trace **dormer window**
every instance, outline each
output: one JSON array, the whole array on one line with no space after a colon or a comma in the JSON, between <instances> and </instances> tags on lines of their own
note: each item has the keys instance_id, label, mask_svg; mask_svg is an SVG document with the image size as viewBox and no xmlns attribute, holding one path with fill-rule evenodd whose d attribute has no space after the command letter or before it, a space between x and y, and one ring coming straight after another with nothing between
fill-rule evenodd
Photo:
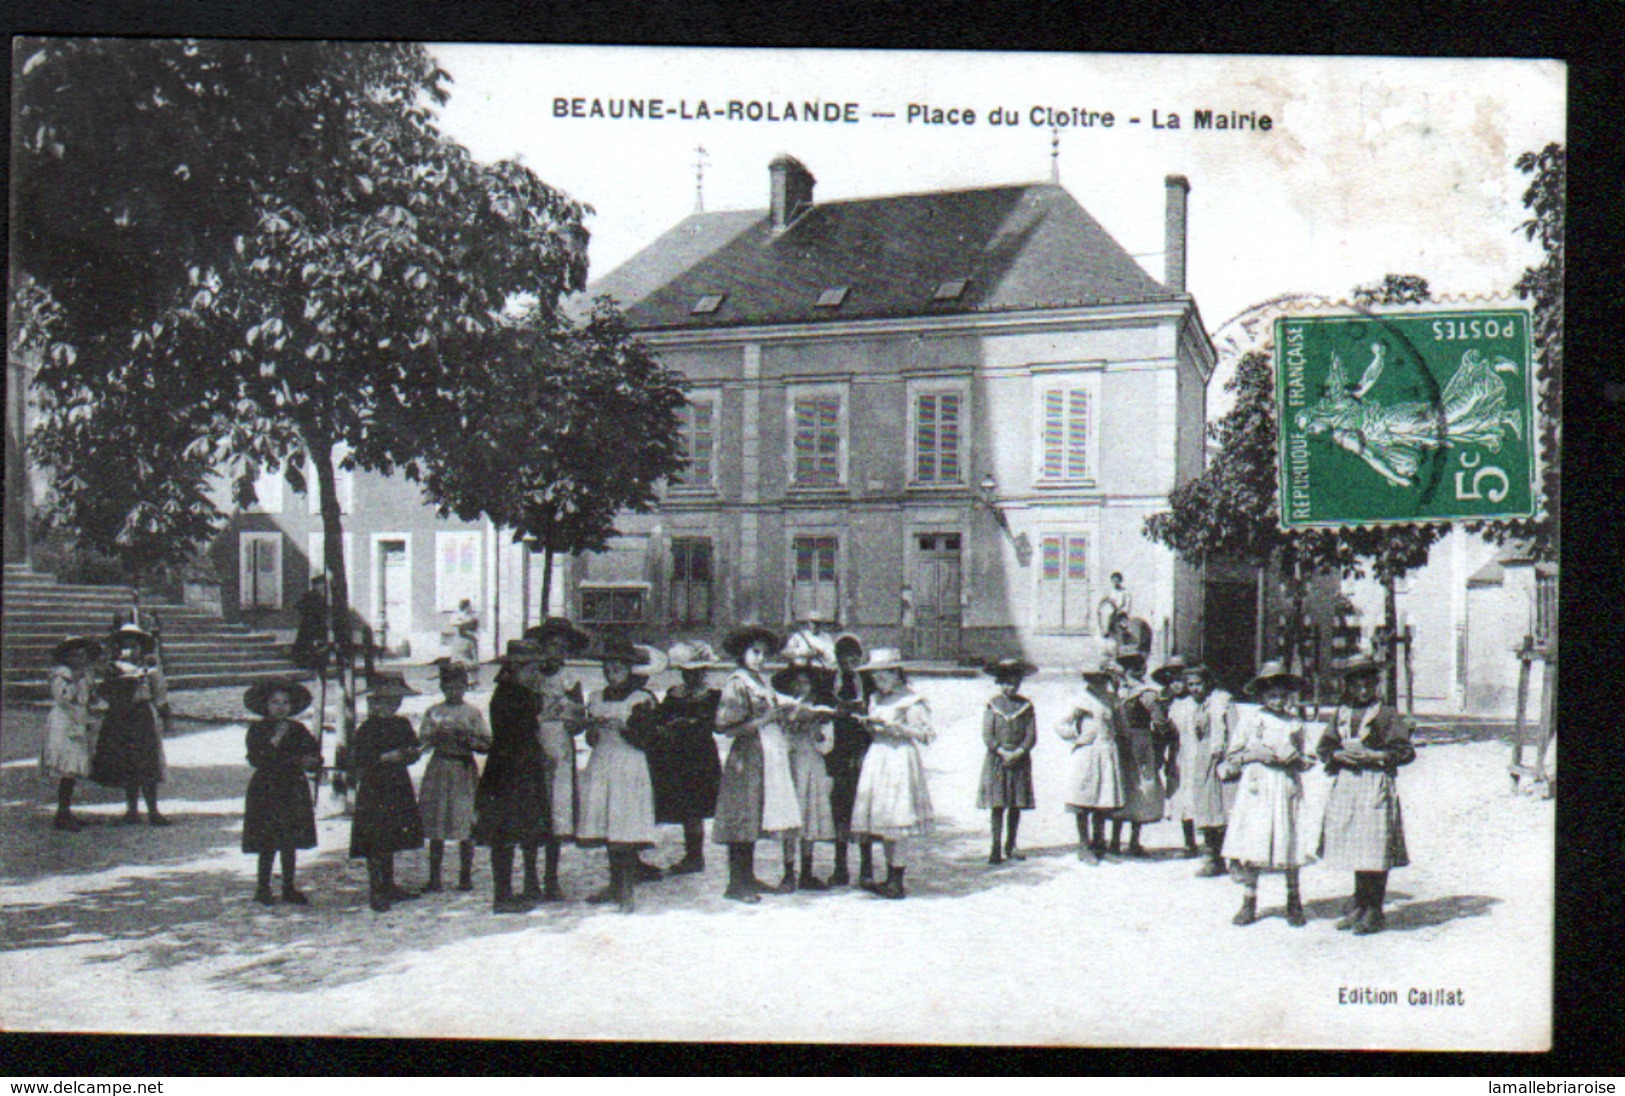
<instances>
[{"instance_id":1,"label":"dormer window","mask_svg":"<svg viewBox=\"0 0 1625 1096\"><path fill-rule=\"evenodd\" d=\"M955 279L941 282L937 287L933 295L933 301L950 301L960 299L968 283L968 279Z\"/></svg>"},{"instance_id":2,"label":"dormer window","mask_svg":"<svg viewBox=\"0 0 1625 1096\"><path fill-rule=\"evenodd\" d=\"M823 308L838 308L844 301L849 291L849 287L842 286L825 289L820 295L816 303L816 307Z\"/></svg>"},{"instance_id":3,"label":"dormer window","mask_svg":"<svg viewBox=\"0 0 1625 1096\"><path fill-rule=\"evenodd\" d=\"M707 294L699 297L691 309L691 314L698 315L716 313L725 298L726 294Z\"/></svg>"}]
</instances>

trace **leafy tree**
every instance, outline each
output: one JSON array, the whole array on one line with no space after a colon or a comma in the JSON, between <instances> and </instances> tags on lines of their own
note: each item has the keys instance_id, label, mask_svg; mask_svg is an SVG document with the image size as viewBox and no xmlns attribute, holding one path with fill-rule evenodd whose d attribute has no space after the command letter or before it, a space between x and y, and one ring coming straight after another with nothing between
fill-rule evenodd
<instances>
[{"instance_id":1,"label":"leafy tree","mask_svg":"<svg viewBox=\"0 0 1625 1096\"><path fill-rule=\"evenodd\" d=\"M1520 226L1529 240L1538 239L1545 255L1539 267L1527 268L1514 287L1520 298L1533 302L1533 337L1540 423L1539 446L1542 474L1543 515L1533 520L1493 522L1470 526L1498 545L1515 539L1527 541L1538 558L1554 562L1558 557L1561 489L1561 410L1564 306L1566 157L1565 147L1553 142L1539 152L1524 152L1515 162L1520 171L1533 177L1524 194L1523 205L1534 214Z\"/></svg>"},{"instance_id":2,"label":"leafy tree","mask_svg":"<svg viewBox=\"0 0 1625 1096\"><path fill-rule=\"evenodd\" d=\"M1392 594L1393 581L1426 562L1430 548L1444 532L1437 526L1366 527L1351 529L1283 529L1279 522L1274 366L1268 351L1255 351L1244 356L1226 389L1237 394L1232 410L1208 429L1219 448L1203 474L1170 493L1170 509L1152 515L1145 521L1144 535L1169 547L1189 563L1199 564L1209 559L1233 559L1258 568L1276 567L1286 578L1294 600L1293 629L1301 618L1305 580L1313 574L1333 574L1348 578L1364 577L1367 567L1390 591L1386 626L1392 630L1396 623ZM1355 288L1354 299L1361 305L1412 303L1429 299L1427 280L1413 275L1388 275L1377 285ZM1287 650L1296 653L1296 635L1287 636Z\"/></svg>"},{"instance_id":3,"label":"leafy tree","mask_svg":"<svg viewBox=\"0 0 1625 1096\"><path fill-rule=\"evenodd\" d=\"M455 414L447 415L432 433L423 465L426 495L445 512L470 520L483 516L539 548L544 558L542 605L548 605L554 555L605 550L622 511L647 512L657 500L656 484L683 468L677 413L685 403L682 376L662 366L644 346L632 338L621 315L606 298L600 298L580 325L561 326L534 311L510 329L507 347L470 378L479 382L460 393Z\"/></svg>"}]
</instances>

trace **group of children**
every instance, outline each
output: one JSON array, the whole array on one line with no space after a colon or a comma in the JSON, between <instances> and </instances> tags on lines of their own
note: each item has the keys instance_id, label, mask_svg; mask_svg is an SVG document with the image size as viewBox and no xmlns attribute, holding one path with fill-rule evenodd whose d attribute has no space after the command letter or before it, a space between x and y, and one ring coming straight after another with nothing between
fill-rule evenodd
<instances>
[{"instance_id":1,"label":"group of children","mask_svg":"<svg viewBox=\"0 0 1625 1096\"><path fill-rule=\"evenodd\" d=\"M1087 659L1080 672L1086 688L1056 733L1071 746L1065 808L1076 816L1079 859L1092 866L1119 853L1122 825L1132 826L1129 855L1141 855L1140 826L1167 817L1181 820L1187 853L1196 857L1199 831L1204 859L1197 876L1222 877L1227 862L1245 897L1232 923L1246 926L1258 920L1258 886L1261 873L1282 872L1286 882L1286 921L1295 928L1307 924L1300 891L1299 870L1312 858L1355 874L1354 897L1336 927L1363 936L1383 931L1387 874L1408 862L1395 774L1414 758L1409 721L1377 697L1381 665L1365 657L1341 665L1343 699L1313 745L1297 699L1307 683L1278 661L1266 663L1244 690L1262 704L1242 710L1224 690L1215 689L1204 666L1188 666L1176 656L1145 681L1138 666L1103 654ZM1020 812L1033 806L1030 757L1037 731L1031 703L1017 691L1035 668L1017 659L988 666L999 688L984 714L985 759L977 805L992 812L992 865L1014 856ZM1302 827L1302 775L1319 760L1332 780L1318 838L1311 850ZM1109 853L1105 836L1107 821L1113 826Z\"/></svg>"},{"instance_id":2,"label":"group of children","mask_svg":"<svg viewBox=\"0 0 1625 1096\"><path fill-rule=\"evenodd\" d=\"M684 641L665 651L614 639L595 646L605 685L588 695L566 660L594 648L590 636L552 617L507 646L486 717L465 699L470 674L462 659L442 660L441 698L415 728L398 708L414 691L399 674L375 673L365 692L369 713L351 737L349 765L357 782L349 852L368 863L370 906L379 912L419 894L395 885L393 854L429 845L428 893L442 890L446 844L458 846L458 890L471 891L476 843L489 847L495 912L512 914L563 898L558 865L564 843L607 850L608 883L586 900L634 910L637 883L704 869L704 820L714 818L712 841L728 847L727 898L737 901L849 885L849 846L860 845L859 886L885 898L902 899L911 839L929 831L933 813L920 748L935 738L929 706L910 686L900 652L882 647L866 654L856 637L803 632L782 647L791 664L768 677L767 662L782 646L769 629L745 626L726 636L722 662L705 642ZM1337 927L1363 935L1382 931L1387 872L1408 862L1395 773L1415 757L1408 721L1376 697L1381 665L1363 658L1342 666L1343 699L1313 745L1296 699L1305 682L1276 662L1267 663L1245 689L1261 705L1242 709L1199 667L1174 657L1146 679L1137 661L1099 653L1080 668L1084 689L1055 731L1071 747L1064 805L1076 817L1079 859L1092 866L1121 853L1122 827L1130 826L1129 856L1142 855L1140 827L1167 817L1181 820L1187 854L1204 857L1198 876L1232 875L1245 889L1236 925L1255 922L1260 873L1285 873L1288 924L1305 925L1298 871L1312 857L1301 826L1302 774L1321 761L1333 780L1315 850L1323 864L1355 873L1354 900ZM109 707L95 735L88 715L102 644L72 636L56 647L42 771L58 783L57 829L80 829L71 809L75 781L86 777L127 791L126 821L139 821L138 798L144 794L151 824L167 825L155 802L165 769L160 728L170 717L161 673L151 663L153 636L129 623L114 631L100 690ZM243 851L258 855L257 902L273 904L272 869L280 859L282 901L306 904L296 884L297 851L316 847L313 781L323 765L319 740L297 718L312 702L308 688L279 679L250 686L243 702L259 718L249 725ZM1038 718L1020 686L1037 668L1012 657L986 666L998 689L983 713L984 758L976 805L991 812L990 865L1023 858L1017 843L1022 812L1035 807L1032 759ZM682 826L684 855L666 870L643 861L661 823ZM762 839L781 843L783 874L776 884L756 877L755 848ZM815 845L833 843L834 866L825 880L814 873ZM659 698L647 682L670 665L682 678ZM407 769L432 752L416 792ZM523 859L522 889L512 886L516 850ZM885 879L876 878L874 844L884 851ZM576 737L592 749L578 773ZM729 671L719 690L706 679L715 670Z\"/></svg>"}]
</instances>

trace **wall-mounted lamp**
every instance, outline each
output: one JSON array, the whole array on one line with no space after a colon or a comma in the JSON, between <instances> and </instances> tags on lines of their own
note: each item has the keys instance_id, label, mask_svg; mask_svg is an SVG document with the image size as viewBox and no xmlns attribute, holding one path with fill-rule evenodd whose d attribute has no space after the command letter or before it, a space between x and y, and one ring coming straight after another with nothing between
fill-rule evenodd
<instances>
[{"instance_id":1,"label":"wall-mounted lamp","mask_svg":"<svg viewBox=\"0 0 1625 1096\"><path fill-rule=\"evenodd\" d=\"M997 494L998 483L990 471L984 475L978 485L978 494L972 497L972 505L984 508L990 513L1014 548L1020 565L1025 568L1030 565L1032 550L1030 542L1026 534L1012 535L1008 520L998 503Z\"/></svg>"}]
</instances>

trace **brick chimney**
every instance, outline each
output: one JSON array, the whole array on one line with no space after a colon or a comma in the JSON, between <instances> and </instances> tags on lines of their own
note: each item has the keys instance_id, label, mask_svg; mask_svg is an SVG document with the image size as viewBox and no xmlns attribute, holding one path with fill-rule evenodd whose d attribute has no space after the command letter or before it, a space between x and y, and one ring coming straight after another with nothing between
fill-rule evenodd
<instances>
[{"instance_id":1,"label":"brick chimney","mask_svg":"<svg viewBox=\"0 0 1625 1096\"><path fill-rule=\"evenodd\" d=\"M770 162L772 227L775 233L784 231L799 215L812 205L815 179L805 165L791 155L781 153Z\"/></svg>"},{"instance_id":2,"label":"brick chimney","mask_svg":"<svg viewBox=\"0 0 1625 1096\"><path fill-rule=\"evenodd\" d=\"M1187 178L1182 175L1168 175L1165 180L1166 193L1165 242L1165 285L1173 293L1186 293L1187 205L1190 186Z\"/></svg>"}]
</instances>

